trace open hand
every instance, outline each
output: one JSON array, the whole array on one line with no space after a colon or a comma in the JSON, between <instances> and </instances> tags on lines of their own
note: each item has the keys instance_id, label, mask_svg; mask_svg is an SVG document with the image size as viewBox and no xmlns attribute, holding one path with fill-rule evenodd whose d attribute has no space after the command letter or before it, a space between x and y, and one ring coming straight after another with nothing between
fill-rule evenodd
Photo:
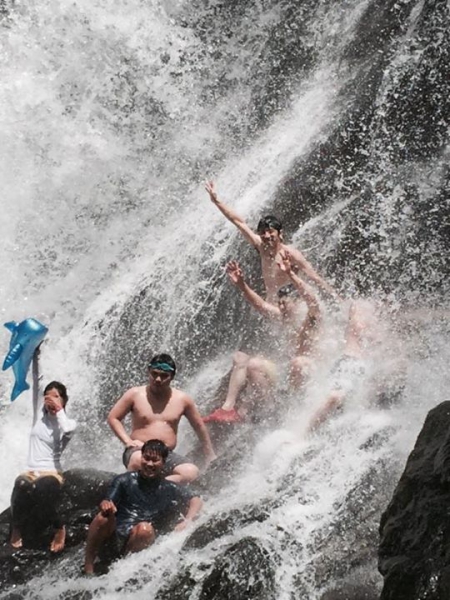
<instances>
[{"instance_id":1,"label":"open hand","mask_svg":"<svg viewBox=\"0 0 450 600\"><path fill-rule=\"evenodd\" d=\"M238 262L232 259L226 266L226 271L232 283L237 286L244 284L244 275L240 266Z\"/></svg>"},{"instance_id":2,"label":"open hand","mask_svg":"<svg viewBox=\"0 0 450 600\"><path fill-rule=\"evenodd\" d=\"M279 256L282 262L278 262L278 266L280 269L282 271L289 275L291 274L293 269L292 268L291 257L288 251L287 250L283 250L279 252Z\"/></svg>"},{"instance_id":3,"label":"open hand","mask_svg":"<svg viewBox=\"0 0 450 600\"><path fill-rule=\"evenodd\" d=\"M207 181L205 184L205 189L208 193L212 202L216 204L218 201L217 193L215 189L215 186L213 181Z\"/></svg>"},{"instance_id":4,"label":"open hand","mask_svg":"<svg viewBox=\"0 0 450 600\"><path fill-rule=\"evenodd\" d=\"M114 515L117 511L117 509L113 501L107 500L103 500L100 504L100 511L103 516L107 516Z\"/></svg>"},{"instance_id":5,"label":"open hand","mask_svg":"<svg viewBox=\"0 0 450 600\"><path fill-rule=\"evenodd\" d=\"M130 439L129 443L127 443L127 447L131 447L142 448L142 447L144 443L143 441L135 439Z\"/></svg>"}]
</instances>

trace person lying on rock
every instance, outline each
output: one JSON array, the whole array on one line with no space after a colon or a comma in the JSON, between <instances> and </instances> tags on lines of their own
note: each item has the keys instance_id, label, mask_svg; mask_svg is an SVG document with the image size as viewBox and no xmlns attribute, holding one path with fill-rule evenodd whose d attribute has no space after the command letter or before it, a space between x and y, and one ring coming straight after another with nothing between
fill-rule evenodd
<instances>
[{"instance_id":1,"label":"person lying on rock","mask_svg":"<svg viewBox=\"0 0 450 600\"><path fill-rule=\"evenodd\" d=\"M212 202L229 221L241 232L244 238L260 253L262 274L266 290L265 300L273 305L278 306L278 289L290 283L290 277L278 267L282 262L282 253L289 252L293 271L300 271L328 295L339 300L338 295L331 285L319 275L298 249L284 243L282 223L276 217L269 215L262 218L258 223L256 233L251 229L244 219L228 206L219 200L213 181L206 183L205 188L209 195Z\"/></svg>"},{"instance_id":2,"label":"person lying on rock","mask_svg":"<svg viewBox=\"0 0 450 600\"><path fill-rule=\"evenodd\" d=\"M227 264L227 272L231 281L242 293L251 306L265 317L279 325L277 342L281 342L274 350L277 364L266 356L261 355L253 356L246 362L239 365L235 354L235 369L240 368L243 387L247 386L246 391L238 410L227 399L222 407L203 419L204 422L238 422L245 419L247 414L254 411L255 402L267 402L276 385L280 369L285 372L286 378L292 387L301 388L308 378L314 362L314 354L322 323L322 312L319 300L312 287L305 283L292 269L292 258L286 250L280 254L281 262L278 267L291 282L278 290L278 305L276 306L265 300L254 291L245 280L241 267L235 260ZM303 309L306 303L306 315Z\"/></svg>"},{"instance_id":3,"label":"person lying on rock","mask_svg":"<svg viewBox=\"0 0 450 600\"><path fill-rule=\"evenodd\" d=\"M76 422L67 416L65 410L68 400L66 387L58 381L52 381L44 389L42 410L37 413L37 417L31 431L26 471L16 479L11 498L11 508L12 526L10 544L17 549L22 547L22 531L30 512L38 517L43 523L48 522L53 527L54 533L50 546L50 550L56 553L62 551L65 545L66 529L59 513L59 508L63 479L60 459L62 453L76 429Z\"/></svg>"},{"instance_id":4,"label":"person lying on rock","mask_svg":"<svg viewBox=\"0 0 450 600\"><path fill-rule=\"evenodd\" d=\"M172 530L180 531L186 528L192 520L196 518L203 505L202 499L189 491L187 487L176 484L164 478L164 467L170 449L160 440L153 439L144 443L141 449L141 463L139 471L129 471L114 478L105 499L100 504L100 511L90 525L86 543L84 570L86 574L94 574L94 564L102 544L114 536L121 554L141 551L151 545L159 534Z\"/></svg>"},{"instance_id":5,"label":"person lying on rock","mask_svg":"<svg viewBox=\"0 0 450 600\"><path fill-rule=\"evenodd\" d=\"M372 365L381 365L387 358L389 351L389 335L387 319L379 319L378 309L375 302L370 300L360 298L351 300L345 334L345 341L342 355L336 362L331 371L332 383L331 390L323 402L312 416L308 426L308 431L313 431L344 405L345 399L363 389L372 393L376 384L376 372L372 373Z\"/></svg>"},{"instance_id":6,"label":"person lying on rock","mask_svg":"<svg viewBox=\"0 0 450 600\"><path fill-rule=\"evenodd\" d=\"M202 421L200 414L193 400L184 392L170 386L176 372L176 364L169 354L159 354L151 358L148 369L149 380L147 386L132 387L120 398L109 413L108 423L113 431L126 447L123 456L124 465L129 470L136 470L140 468L141 460L141 448L147 439L160 439L169 447L169 454L164 466L164 475L171 481L179 483L187 483L196 479L200 473L198 467L182 456L173 452L177 442L177 432L179 423L183 415L187 418L201 442L207 467L216 457L208 432ZM129 435L121 422L129 412L132 417L132 431Z\"/></svg>"}]
</instances>

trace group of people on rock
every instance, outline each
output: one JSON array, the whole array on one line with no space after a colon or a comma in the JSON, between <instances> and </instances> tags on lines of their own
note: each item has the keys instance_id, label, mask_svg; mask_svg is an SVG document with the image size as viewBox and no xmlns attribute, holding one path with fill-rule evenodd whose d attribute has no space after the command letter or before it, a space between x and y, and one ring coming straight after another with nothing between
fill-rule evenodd
<instances>
[{"instance_id":1,"label":"group of people on rock","mask_svg":"<svg viewBox=\"0 0 450 600\"><path fill-rule=\"evenodd\" d=\"M259 412L266 413L268 403L272 402L282 381L286 381L292 390L300 390L310 380L320 361L319 343L323 332L324 310L320 296L306 278L337 306L347 304L337 293L315 270L298 249L284 243L282 224L275 216L266 216L259 221L256 232L237 214L219 199L213 183L208 182L206 188L212 202L260 254L262 274L265 286L265 298L261 297L247 282L241 265L235 260L230 261L226 268L230 281L242 294L248 303L271 324L271 328L262 335L260 352L238 350L233 356L233 363L226 397L222 406L203 419L205 423L214 422L240 422ZM373 303L359 298L348 303L348 315L342 355L332 369L331 377L333 384L327 397L311 417L307 430L313 430L335 409L341 405L352 384L364 378L367 374L366 354L381 340L379 325Z\"/></svg>"},{"instance_id":2,"label":"group of people on rock","mask_svg":"<svg viewBox=\"0 0 450 600\"><path fill-rule=\"evenodd\" d=\"M235 423L249 421L269 408L282 379L294 390L302 388L313 375L318 358L318 347L324 320L322 301L312 284L335 303L343 302L334 289L314 269L300 251L284 243L282 224L273 216L262 217L255 233L240 216L218 199L214 184L210 182L205 185L211 201L259 253L265 289L265 298L258 294L249 284L239 263L233 259L226 268L229 279L250 305L272 324L261 340L261 348L235 352L226 396L222 406L202 418L194 401L184 392L171 386L176 373L176 363L169 354L156 354L148 363L148 384L129 389L114 405L108 416L108 424L124 446L123 463L128 471L115 477L88 531L84 570L91 575L101 545L108 539L115 539L122 553L135 552L151 545L158 534L166 531L183 529L201 510L203 500L186 486L200 475L198 467L176 452L178 426L182 416L186 417L200 440L207 467L216 457L207 426L208 422ZM63 480L60 457L76 427L75 422L67 417L65 410L68 399L66 388L60 382L52 382L44 389L43 404L32 427L26 471L16 479L11 500L12 525L10 543L15 549L22 546L21 520L28 504L38 505L43 514L50 515L54 530L49 550L56 553L64 549L66 530L60 516L59 505ZM342 382L365 373L365 355L368 345L377 340L377 326L372 307L362 301L351 301L342 356L332 370L332 389L311 419L307 429L313 430L335 409L340 406L350 389ZM122 421L131 414L131 433L127 432Z\"/></svg>"}]
</instances>

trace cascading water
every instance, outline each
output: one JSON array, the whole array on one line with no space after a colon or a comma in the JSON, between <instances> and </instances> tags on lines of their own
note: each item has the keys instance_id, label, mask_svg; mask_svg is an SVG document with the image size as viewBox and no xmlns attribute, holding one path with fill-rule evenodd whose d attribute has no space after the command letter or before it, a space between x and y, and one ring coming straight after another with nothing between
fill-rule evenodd
<instances>
[{"instance_id":1,"label":"cascading water","mask_svg":"<svg viewBox=\"0 0 450 600\"><path fill-rule=\"evenodd\" d=\"M375 563L377 522L427 410L441 400L449 382L443 366L448 362L447 315L443 302L447 277L445 207L448 197L448 43L445 33L449 20L447 2L350 0L346 1L144 2L138 0L57 2L1 3L2 82L0 107L2 204L1 237L2 286L0 307L5 321L33 315L51 327L41 360L44 376L66 381L71 395L70 411L81 425L65 461L69 465L91 465L94 454L98 468L120 468L120 444L113 445L103 417L121 391L145 377L145 360L153 351L170 350L180 364L180 385L191 392L205 410L243 335L251 338L254 319L222 275L226 259L238 256L248 272L257 278L258 262L209 202L200 181L214 175L221 196L251 222L268 209L282 216L286 230L319 270L345 294L390 292L389 305L409 305L398 328L407 378L401 402L390 410L371 407L364 393L314 438L304 438L304 421L329 388L326 371L300 404L298 393L287 399L279 430L262 433L243 457L237 442L230 458L235 474L208 502L197 529L233 513L238 515L226 532L201 543L187 534L168 537L149 550L116 563L109 574L94 581L80 580L77 566L68 560L58 572L46 573L21 590L22 597L71 598L84 591L98 598L230 598L230 586L244 577L246 598L317 598L341 581L380 587ZM9 380L5 374L0 381L2 400L0 430L2 469L1 504L6 508L13 479L24 465L31 407L25 396L8 406ZM342 323L330 313L327 345L330 362L339 349L334 333ZM214 577L216 572L228 572L229 588ZM181 448L189 446L190 437L181 435Z\"/></svg>"}]
</instances>

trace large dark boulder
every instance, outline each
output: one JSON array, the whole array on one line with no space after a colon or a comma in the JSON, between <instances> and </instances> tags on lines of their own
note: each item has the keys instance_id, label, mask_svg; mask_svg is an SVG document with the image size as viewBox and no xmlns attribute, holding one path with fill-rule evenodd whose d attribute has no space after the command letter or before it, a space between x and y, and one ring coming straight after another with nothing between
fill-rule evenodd
<instances>
[{"instance_id":1,"label":"large dark boulder","mask_svg":"<svg viewBox=\"0 0 450 600\"><path fill-rule=\"evenodd\" d=\"M424 598L428 600L448 600L450 596L450 521L449 517L450 503L450 402L443 402L429 413L389 505L382 517L380 526L379 569L384 577L384 586L380 600L418 600Z\"/></svg>"},{"instance_id":2,"label":"large dark boulder","mask_svg":"<svg viewBox=\"0 0 450 600\"><path fill-rule=\"evenodd\" d=\"M271 600L276 598L274 561L267 549L262 546L259 540L248 537L240 540L228 549L216 561L213 569L203 583L200 600L221 600L225 598L238 598L242 600Z\"/></svg>"}]
</instances>

